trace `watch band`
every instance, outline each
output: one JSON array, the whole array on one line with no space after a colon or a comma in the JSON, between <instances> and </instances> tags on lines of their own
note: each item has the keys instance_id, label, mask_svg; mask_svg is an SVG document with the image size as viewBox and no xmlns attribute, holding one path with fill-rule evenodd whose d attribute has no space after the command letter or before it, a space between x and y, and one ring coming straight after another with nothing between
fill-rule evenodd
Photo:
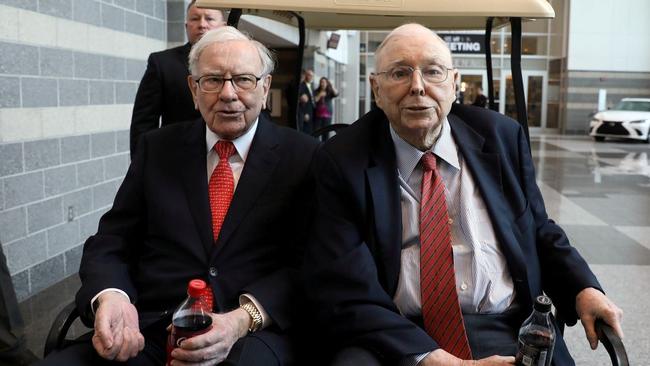
<instances>
[{"instance_id":1,"label":"watch band","mask_svg":"<svg viewBox=\"0 0 650 366\"><path fill-rule=\"evenodd\" d=\"M250 316L252 320L248 330L251 333L258 331L262 326L262 316L260 312L255 305L251 302L247 302L239 307L247 312Z\"/></svg>"}]
</instances>

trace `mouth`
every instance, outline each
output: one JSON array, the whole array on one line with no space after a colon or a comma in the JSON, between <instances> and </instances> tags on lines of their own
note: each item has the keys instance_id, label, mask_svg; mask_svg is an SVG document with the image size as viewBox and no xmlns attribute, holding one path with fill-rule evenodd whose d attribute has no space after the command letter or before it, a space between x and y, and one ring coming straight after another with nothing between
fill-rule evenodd
<instances>
[{"instance_id":1,"label":"mouth","mask_svg":"<svg viewBox=\"0 0 650 366\"><path fill-rule=\"evenodd\" d=\"M406 109L407 111L416 112L420 112L427 111L433 109L433 107L429 106L421 106L418 105L414 106L408 106L403 109Z\"/></svg>"},{"instance_id":2,"label":"mouth","mask_svg":"<svg viewBox=\"0 0 650 366\"><path fill-rule=\"evenodd\" d=\"M217 113L217 114L227 118L230 117L237 117L244 113L244 111L234 110L219 110L215 112Z\"/></svg>"}]
</instances>

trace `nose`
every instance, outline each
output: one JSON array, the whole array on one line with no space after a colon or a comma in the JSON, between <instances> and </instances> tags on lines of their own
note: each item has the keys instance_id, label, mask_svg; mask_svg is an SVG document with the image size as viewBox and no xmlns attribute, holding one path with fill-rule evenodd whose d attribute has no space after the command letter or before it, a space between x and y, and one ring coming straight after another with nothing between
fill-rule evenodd
<instances>
[{"instance_id":1,"label":"nose","mask_svg":"<svg viewBox=\"0 0 650 366\"><path fill-rule=\"evenodd\" d=\"M411 78L410 89L410 94L412 95L416 95L423 96L424 94L424 87L425 87L423 78L420 71L420 70L415 69L417 70L414 70Z\"/></svg>"},{"instance_id":2,"label":"nose","mask_svg":"<svg viewBox=\"0 0 650 366\"><path fill-rule=\"evenodd\" d=\"M205 17L201 17L200 20L199 26L202 28L207 28L208 26L208 22Z\"/></svg>"},{"instance_id":3,"label":"nose","mask_svg":"<svg viewBox=\"0 0 650 366\"><path fill-rule=\"evenodd\" d=\"M227 102L233 101L237 99L237 95L232 79L228 80L225 80L221 90L219 93L219 97L222 101Z\"/></svg>"}]
</instances>

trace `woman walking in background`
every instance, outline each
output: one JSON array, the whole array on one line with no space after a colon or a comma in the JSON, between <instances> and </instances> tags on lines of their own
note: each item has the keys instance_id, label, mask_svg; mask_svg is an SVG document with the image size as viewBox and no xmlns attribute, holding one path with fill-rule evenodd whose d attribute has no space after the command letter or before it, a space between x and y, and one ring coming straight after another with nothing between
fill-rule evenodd
<instances>
[{"instance_id":1,"label":"woman walking in background","mask_svg":"<svg viewBox=\"0 0 650 366\"><path fill-rule=\"evenodd\" d=\"M333 108L332 99L338 96L338 92L326 77L322 77L319 82L319 86L314 93L314 96L316 107L314 114L314 131L331 124L332 120L332 114Z\"/></svg>"}]
</instances>

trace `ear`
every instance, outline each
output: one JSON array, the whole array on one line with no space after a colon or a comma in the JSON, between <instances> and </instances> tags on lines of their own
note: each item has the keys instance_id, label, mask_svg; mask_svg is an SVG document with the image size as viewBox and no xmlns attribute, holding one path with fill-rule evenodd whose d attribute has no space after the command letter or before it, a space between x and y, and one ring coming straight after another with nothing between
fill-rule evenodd
<instances>
[{"instance_id":1,"label":"ear","mask_svg":"<svg viewBox=\"0 0 650 366\"><path fill-rule=\"evenodd\" d=\"M377 81L377 76L373 74L372 73L369 77L370 87L371 85L371 90L374 96L375 101L376 101L380 98L378 80Z\"/></svg>"},{"instance_id":2,"label":"ear","mask_svg":"<svg viewBox=\"0 0 650 366\"><path fill-rule=\"evenodd\" d=\"M194 103L195 110L198 110L198 100L197 96L199 91L198 88L198 83L195 82L192 75L188 75L187 80L189 89L191 91Z\"/></svg>"},{"instance_id":3,"label":"ear","mask_svg":"<svg viewBox=\"0 0 650 366\"><path fill-rule=\"evenodd\" d=\"M262 86L264 95L264 99L265 101L268 96L268 94L270 89L272 78L272 76L270 75L266 75L261 81L263 82Z\"/></svg>"}]
</instances>

